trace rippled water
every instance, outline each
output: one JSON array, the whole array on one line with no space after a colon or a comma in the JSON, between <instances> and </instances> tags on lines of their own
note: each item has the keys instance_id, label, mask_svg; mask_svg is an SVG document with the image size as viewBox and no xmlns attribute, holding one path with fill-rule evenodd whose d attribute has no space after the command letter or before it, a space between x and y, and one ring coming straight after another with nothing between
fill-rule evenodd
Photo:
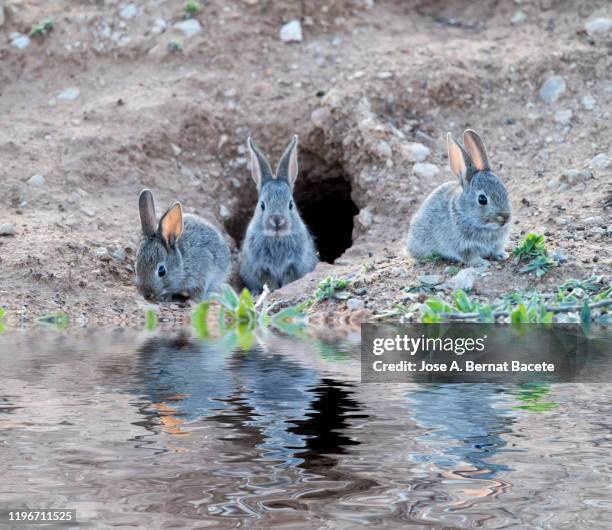
<instances>
[{"instance_id":1,"label":"rippled water","mask_svg":"<svg viewBox=\"0 0 612 530\"><path fill-rule=\"evenodd\" d=\"M267 333L250 352L229 351L221 344L199 341L187 331L150 334L123 330L114 332L0 334L0 455L0 508L76 508L82 527L195 528L359 528L375 524L382 527L525 528L612 528L611 385L560 384L539 386L364 384L359 383L359 334L352 332L339 338L322 332L302 341Z\"/></svg>"}]
</instances>

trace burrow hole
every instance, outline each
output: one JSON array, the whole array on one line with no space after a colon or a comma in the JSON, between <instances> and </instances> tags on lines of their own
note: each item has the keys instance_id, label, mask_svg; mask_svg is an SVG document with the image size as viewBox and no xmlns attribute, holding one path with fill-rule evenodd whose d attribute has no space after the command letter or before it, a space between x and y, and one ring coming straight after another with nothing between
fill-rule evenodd
<instances>
[{"instance_id":1,"label":"burrow hole","mask_svg":"<svg viewBox=\"0 0 612 530\"><path fill-rule=\"evenodd\" d=\"M303 220L315 238L321 261L332 263L352 246L353 221L359 210L351 198L351 188L350 179L339 163L329 164L311 152L301 150L300 155L300 172L294 191L294 197ZM241 187L239 191L236 214L226 222L226 230L240 246L257 202L257 195L254 184L249 181L250 190L246 191Z\"/></svg>"}]
</instances>

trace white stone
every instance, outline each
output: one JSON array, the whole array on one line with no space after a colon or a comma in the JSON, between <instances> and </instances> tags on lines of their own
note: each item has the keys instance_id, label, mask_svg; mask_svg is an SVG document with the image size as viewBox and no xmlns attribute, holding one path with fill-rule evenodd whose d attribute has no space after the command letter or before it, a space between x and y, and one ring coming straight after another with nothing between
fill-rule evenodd
<instances>
[{"instance_id":1,"label":"white stone","mask_svg":"<svg viewBox=\"0 0 612 530\"><path fill-rule=\"evenodd\" d=\"M561 109L556 112L554 116L554 120L558 123L563 125L567 125L571 122L573 115L573 111L570 109Z\"/></svg>"},{"instance_id":2,"label":"white stone","mask_svg":"<svg viewBox=\"0 0 612 530\"><path fill-rule=\"evenodd\" d=\"M56 95L57 99L67 101L71 101L76 99L80 96L80 92L79 88L75 87L70 87L60 92Z\"/></svg>"},{"instance_id":3,"label":"white stone","mask_svg":"<svg viewBox=\"0 0 612 530\"><path fill-rule=\"evenodd\" d=\"M612 162L609 156L604 153L600 153L593 158L590 163L590 167L600 170L606 169L611 166Z\"/></svg>"},{"instance_id":4,"label":"white stone","mask_svg":"<svg viewBox=\"0 0 612 530\"><path fill-rule=\"evenodd\" d=\"M126 257L126 256L125 252L121 249L115 249L110 252L110 255L116 260L120 262L121 262L125 261Z\"/></svg>"},{"instance_id":5,"label":"white stone","mask_svg":"<svg viewBox=\"0 0 612 530\"><path fill-rule=\"evenodd\" d=\"M36 174L29 178L27 182L29 184L36 187L40 187L45 185L46 181L44 176L39 174Z\"/></svg>"},{"instance_id":6,"label":"white stone","mask_svg":"<svg viewBox=\"0 0 612 530\"><path fill-rule=\"evenodd\" d=\"M110 255L108 251L105 247L99 247L94 250L96 257L103 261L109 261L110 259Z\"/></svg>"},{"instance_id":7,"label":"white stone","mask_svg":"<svg viewBox=\"0 0 612 530\"><path fill-rule=\"evenodd\" d=\"M581 102L584 109L589 111L594 109L596 104L596 101L592 95L588 94L582 97Z\"/></svg>"},{"instance_id":8,"label":"white stone","mask_svg":"<svg viewBox=\"0 0 612 530\"><path fill-rule=\"evenodd\" d=\"M382 158L386 159L391 158L392 154L392 149L389 143L385 141L382 140L377 143L376 147L376 151L378 155Z\"/></svg>"},{"instance_id":9,"label":"white stone","mask_svg":"<svg viewBox=\"0 0 612 530\"><path fill-rule=\"evenodd\" d=\"M612 30L612 19L600 17L589 21L585 24L585 28L588 34L592 36L598 34L607 33Z\"/></svg>"},{"instance_id":10,"label":"white stone","mask_svg":"<svg viewBox=\"0 0 612 530\"><path fill-rule=\"evenodd\" d=\"M376 74L377 77L382 80L385 80L393 78L393 73L388 71L381 71Z\"/></svg>"},{"instance_id":11,"label":"white stone","mask_svg":"<svg viewBox=\"0 0 612 530\"><path fill-rule=\"evenodd\" d=\"M171 148L174 155L175 156L177 157L181 155L182 151L182 150L180 147L173 143L171 143Z\"/></svg>"},{"instance_id":12,"label":"white stone","mask_svg":"<svg viewBox=\"0 0 612 530\"><path fill-rule=\"evenodd\" d=\"M373 216L366 208L360 210L358 217L358 221L363 227L367 228L372 225L373 221Z\"/></svg>"},{"instance_id":13,"label":"white stone","mask_svg":"<svg viewBox=\"0 0 612 530\"><path fill-rule=\"evenodd\" d=\"M349 298L346 302L347 309L351 311L354 311L360 309L364 307L364 301L358 298Z\"/></svg>"},{"instance_id":14,"label":"white stone","mask_svg":"<svg viewBox=\"0 0 612 530\"><path fill-rule=\"evenodd\" d=\"M441 284L443 282L443 278L442 276L431 274L433 275L422 275L418 277L419 282L425 285L429 286L433 286Z\"/></svg>"},{"instance_id":15,"label":"white stone","mask_svg":"<svg viewBox=\"0 0 612 530\"><path fill-rule=\"evenodd\" d=\"M540 88L539 95L541 99L547 103L555 102L566 90L567 86L563 77L557 75L553 75L546 79Z\"/></svg>"},{"instance_id":16,"label":"white stone","mask_svg":"<svg viewBox=\"0 0 612 530\"><path fill-rule=\"evenodd\" d=\"M424 178L432 178L436 176L439 172L439 168L434 164L423 162L417 163L413 166L413 172L418 176Z\"/></svg>"},{"instance_id":17,"label":"white stone","mask_svg":"<svg viewBox=\"0 0 612 530\"><path fill-rule=\"evenodd\" d=\"M12 236L16 234L16 228L14 224L10 223L2 223L4 224L0 224L0 236Z\"/></svg>"},{"instance_id":18,"label":"white stone","mask_svg":"<svg viewBox=\"0 0 612 530\"><path fill-rule=\"evenodd\" d=\"M17 49L25 49L31 43L31 39L26 35L18 33L11 33L9 39L10 37L10 42L11 46Z\"/></svg>"},{"instance_id":19,"label":"white stone","mask_svg":"<svg viewBox=\"0 0 612 530\"><path fill-rule=\"evenodd\" d=\"M468 292L473 288L474 282L478 273L477 269L470 267L461 270L452 278L448 282L449 287L453 290L462 290Z\"/></svg>"},{"instance_id":20,"label":"white stone","mask_svg":"<svg viewBox=\"0 0 612 530\"><path fill-rule=\"evenodd\" d=\"M153 34L160 34L164 32L167 28L167 23L164 19L158 18L154 21L154 23L151 31L152 31Z\"/></svg>"},{"instance_id":21,"label":"white stone","mask_svg":"<svg viewBox=\"0 0 612 530\"><path fill-rule=\"evenodd\" d=\"M222 219L225 220L229 219L231 215L230 211L226 206L222 204L219 209L219 214Z\"/></svg>"},{"instance_id":22,"label":"white stone","mask_svg":"<svg viewBox=\"0 0 612 530\"><path fill-rule=\"evenodd\" d=\"M424 162L431 152L429 148L421 143L411 142L405 147L404 151L409 161L416 162Z\"/></svg>"},{"instance_id":23,"label":"white stone","mask_svg":"<svg viewBox=\"0 0 612 530\"><path fill-rule=\"evenodd\" d=\"M130 20L134 18L138 13L139 12L138 7L134 4L132 3L125 6L120 10L119 15L122 19L126 20Z\"/></svg>"},{"instance_id":24,"label":"white stone","mask_svg":"<svg viewBox=\"0 0 612 530\"><path fill-rule=\"evenodd\" d=\"M284 42L301 42L303 39L301 24L299 20L295 19L296 20L292 20L281 27L279 34L280 39Z\"/></svg>"},{"instance_id":25,"label":"white stone","mask_svg":"<svg viewBox=\"0 0 612 530\"><path fill-rule=\"evenodd\" d=\"M197 19L191 19L181 21L174 24L174 27L183 32L186 37L189 38L201 32L203 28Z\"/></svg>"},{"instance_id":26,"label":"white stone","mask_svg":"<svg viewBox=\"0 0 612 530\"><path fill-rule=\"evenodd\" d=\"M523 23L527 20L527 16L524 12L519 10L514 15L511 20L512 25L519 25Z\"/></svg>"},{"instance_id":27,"label":"white stone","mask_svg":"<svg viewBox=\"0 0 612 530\"><path fill-rule=\"evenodd\" d=\"M331 114L330 110L326 107L321 107L312 111L311 116L311 120L314 125L319 128L323 128L329 118Z\"/></svg>"}]
</instances>

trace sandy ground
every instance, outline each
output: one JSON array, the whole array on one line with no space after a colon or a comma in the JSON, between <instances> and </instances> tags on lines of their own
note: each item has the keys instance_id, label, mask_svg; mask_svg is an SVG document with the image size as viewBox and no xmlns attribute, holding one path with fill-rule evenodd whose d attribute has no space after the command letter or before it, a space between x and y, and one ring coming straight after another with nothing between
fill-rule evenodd
<instances>
[{"instance_id":1,"label":"sandy ground","mask_svg":"<svg viewBox=\"0 0 612 530\"><path fill-rule=\"evenodd\" d=\"M549 245L568 259L539 282L511 261L494 265L476 281L475 292L486 297L522 288L546 289L568 278L611 273L612 165L591 163L598 154L612 156L612 30L588 34L585 24L599 17L612 17L612 8L607 1L526 0L513 2L350 0L327 1L217 0L202 2L196 17L203 31L189 37L174 25L184 20L184 1L156 0L134 2L135 9L118 1L3 1L0 32L0 224L14 224L15 235L0 236L0 306L7 309L7 321L25 323L49 311L62 310L81 323L125 323L142 318L146 304L133 287L133 262L140 230L136 201L142 187L154 189L159 207L177 200L238 238L257 201L243 146L249 133L276 159L293 133L300 134L301 189L325 189L325 180L340 174L350 182L352 199L360 212L355 218L352 247L332 266L324 263L311 275L273 295L294 302L310 297L318 280L331 274L356 279L364 305L354 316L362 319L404 299L406 289L427 273L443 274L448 264L420 264L403 254L403 239L413 212L429 191L450 177L444 145L446 130L458 135L469 125L485 138L494 167L509 188L514 210L512 246L529 231L545 232ZM417 140L432 148L427 161L441 170L431 178L416 176L407 146ZM22 49L15 48L16 31L26 35L36 23L53 18L54 29ZM567 87L555 102L545 103L537 93L550 75L562 76ZM304 41L287 43L278 38L281 25L293 19L301 19ZM316 306L318 314L348 314L344 300ZM170 318L182 319L187 309L173 304L159 309Z\"/></svg>"}]
</instances>

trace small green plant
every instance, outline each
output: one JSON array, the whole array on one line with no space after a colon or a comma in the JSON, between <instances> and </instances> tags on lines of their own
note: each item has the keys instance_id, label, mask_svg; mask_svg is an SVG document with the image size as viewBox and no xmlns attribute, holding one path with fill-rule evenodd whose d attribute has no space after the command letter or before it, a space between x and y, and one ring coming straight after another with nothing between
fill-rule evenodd
<instances>
[{"instance_id":1,"label":"small green plant","mask_svg":"<svg viewBox=\"0 0 612 530\"><path fill-rule=\"evenodd\" d=\"M515 393L517 398L523 404L513 408L537 413L546 412L558 408L558 404L552 401L548 402L542 400L551 393L551 388L547 385L535 383L527 383L525 384L521 384Z\"/></svg>"},{"instance_id":2,"label":"small green plant","mask_svg":"<svg viewBox=\"0 0 612 530\"><path fill-rule=\"evenodd\" d=\"M447 274L448 274L451 276L453 276L457 274L460 270L461 269L457 266L448 266L446 270Z\"/></svg>"},{"instance_id":3,"label":"small green plant","mask_svg":"<svg viewBox=\"0 0 612 530\"><path fill-rule=\"evenodd\" d=\"M282 332L293 335L299 335L304 328L306 303L293 307L284 308L271 316L268 313L269 309L263 305L264 295L256 303L249 291L245 288L239 295L230 285L223 285L219 293L213 296L211 301L198 304L193 313L191 319L192 325L198 336L205 341L211 339L208 323L211 307L218 306L219 310L218 319L220 333L223 339L224 347L229 350L239 347L244 351L250 351L255 340L255 333L258 328L265 328L270 324Z\"/></svg>"},{"instance_id":4,"label":"small green plant","mask_svg":"<svg viewBox=\"0 0 612 530\"><path fill-rule=\"evenodd\" d=\"M180 43L176 41L172 41L168 42L167 47L168 52L173 53L179 53L183 51L183 45Z\"/></svg>"},{"instance_id":5,"label":"small green plant","mask_svg":"<svg viewBox=\"0 0 612 530\"><path fill-rule=\"evenodd\" d=\"M54 26L54 22L51 18L40 22L33 27L29 35L34 38L41 38L46 36L49 32L53 30Z\"/></svg>"},{"instance_id":6,"label":"small green plant","mask_svg":"<svg viewBox=\"0 0 612 530\"><path fill-rule=\"evenodd\" d=\"M191 18L195 17L200 10L200 5L198 1L194 0L189 0L186 4L184 9L186 18Z\"/></svg>"},{"instance_id":7,"label":"small green plant","mask_svg":"<svg viewBox=\"0 0 612 530\"><path fill-rule=\"evenodd\" d=\"M442 256L436 253L433 253L429 255L418 259L419 263L437 263L442 261L443 260Z\"/></svg>"},{"instance_id":8,"label":"small green plant","mask_svg":"<svg viewBox=\"0 0 612 530\"><path fill-rule=\"evenodd\" d=\"M321 301L333 298L342 299L350 298L350 294L346 290L349 284L348 280L344 279L336 279L332 277L328 277L319 283L315 292L315 299L320 302Z\"/></svg>"},{"instance_id":9,"label":"small green plant","mask_svg":"<svg viewBox=\"0 0 612 530\"><path fill-rule=\"evenodd\" d=\"M518 262L526 262L526 266L520 271L527 273L534 272L538 278L546 274L549 270L557 265L556 261L548 256L544 236L539 234L530 233L525 238L513 251L512 255L516 258Z\"/></svg>"},{"instance_id":10,"label":"small green plant","mask_svg":"<svg viewBox=\"0 0 612 530\"><path fill-rule=\"evenodd\" d=\"M0 307L0 334L4 333L6 329L5 325L3 321L6 314L6 310L4 308Z\"/></svg>"},{"instance_id":11,"label":"small green plant","mask_svg":"<svg viewBox=\"0 0 612 530\"><path fill-rule=\"evenodd\" d=\"M147 331L154 331L157 325L158 320L156 314L154 310L149 308L150 309L147 309L145 313L146 323L146 327Z\"/></svg>"},{"instance_id":12,"label":"small green plant","mask_svg":"<svg viewBox=\"0 0 612 530\"><path fill-rule=\"evenodd\" d=\"M62 331L68 328L70 320L68 315L61 311L56 311L43 316L38 318L37 321L41 324L48 327L53 328L59 331Z\"/></svg>"}]
</instances>

